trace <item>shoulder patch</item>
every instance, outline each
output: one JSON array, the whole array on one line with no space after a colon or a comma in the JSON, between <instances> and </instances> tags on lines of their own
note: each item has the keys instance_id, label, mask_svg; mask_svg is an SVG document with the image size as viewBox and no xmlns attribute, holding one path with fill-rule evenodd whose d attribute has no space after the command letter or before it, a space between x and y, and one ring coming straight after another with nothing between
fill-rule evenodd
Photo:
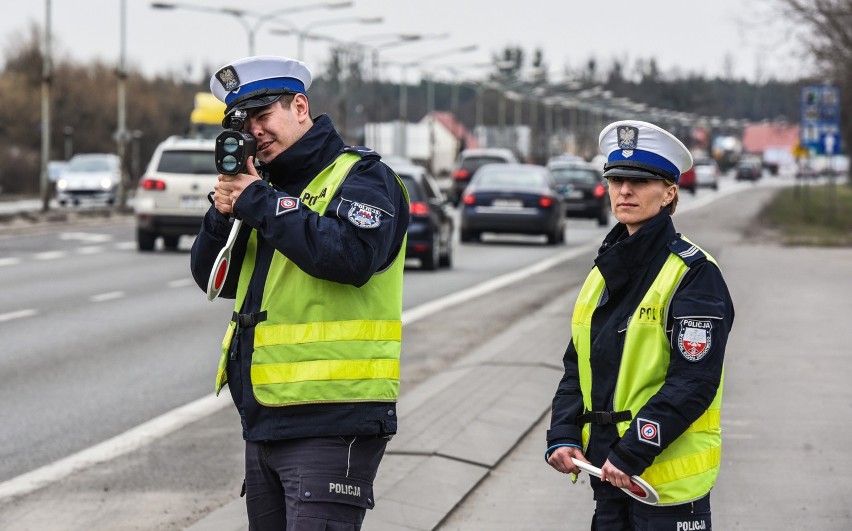
<instances>
[{"instance_id":1,"label":"shoulder patch","mask_svg":"<svg viewBox=\"0 0 852 531\"><path fill-rule=\"evenodd\" d=\"M362 158L369 158L378 160L381 158L379 154L373 150L369 148L362 146L346 146L343 150L344 153L354 153L358 154Z\"/></svg>"},{"instance_id":2,"label":"shoulder patch","mask_svg":"<svg viewBox=\"0 0 852 531\"><path fill-rule=\"evenodd\" d=\"M677 347L681 354L687 361L696 362L706 357L710 353L712 342L712 324L710 320L704 319L681 319L680 324L680 331L677 340Z\"/></svg>"},{"instance_id":3,"label":"shoulder patch","mask_svg":"<svg viewBox=\"0 0 852 531\"><path fill-rule=\"evenodd\" d=\"M374 229L379 227L382 222L382 211L375 207L362 203L352 202L346 218L357 227L365 229Z\"/></svg>"},{"instance_id":4,"label":"shoulder patch","mask_svg":"<svg viewBox=\"0 0 852 531\"><path fill-rule=\"evenodd\" d=\"M685 240L681 237L677 237L668 244L669 250L673 253L678 255L684 262L687 266L691 266L696 263L702 260L706 260L706 256L702 250L690 242Z\"/></svg>"},{"instance_id":5,"label":"shoulder patch","mask_svg":"<svg viewBox=\"0 0 852 531\"><path fill-rule=\"evenodd\" d=\"M277 199L276 211L275 215L276 217L299 209L299 200L295 198L288 196L278 196Z\"/></svg>"},{"instance_id":6,"label":"shoulder patch","mask_svg":"<svg viewBox=\"0 0 852 531\"><path fill-rule=\"evenodd\" d=\"M658 422L648 419L636 418L637 428L638 441L658 447L661 445L660 426Z\"/></svg>"}]
</instances>

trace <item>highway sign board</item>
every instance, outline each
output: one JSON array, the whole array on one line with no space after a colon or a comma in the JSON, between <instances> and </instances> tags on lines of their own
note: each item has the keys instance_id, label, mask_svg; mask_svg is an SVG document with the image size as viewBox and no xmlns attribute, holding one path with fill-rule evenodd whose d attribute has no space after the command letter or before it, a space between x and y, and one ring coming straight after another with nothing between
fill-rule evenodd
<instances>
[{"instance_id":1,"label":"highway sign board","mask_svg":"<svg viewBox=\"0 0 852 531\"><path fill-rule=\"evenodd\" d=\"M841 148L840 123L840 99L839 88L834 85L810 85L802 87L801 96L801 111L800 134L801 146L813 154L830 155L839 153Z\"/></svg>"}]
</instances>

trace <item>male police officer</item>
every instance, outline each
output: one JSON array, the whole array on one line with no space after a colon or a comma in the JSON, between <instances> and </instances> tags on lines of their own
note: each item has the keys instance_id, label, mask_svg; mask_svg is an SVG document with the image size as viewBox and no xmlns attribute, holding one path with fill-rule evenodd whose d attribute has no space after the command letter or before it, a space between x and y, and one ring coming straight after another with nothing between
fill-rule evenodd
<instances>
[{"instance_id":1,"label":"male police officer","mask_svg":"<svg viewBox=\"0 0 852 531\"><path fill-rule=\"evenodd\" d=\"M250 158L246 174L220 175L208 212L192 248L191 269L197 284L205 290L213 264L229 233L229 215L241 219L243 227L233 250L232 266L219 296L235 299L234 313L224 340L216 385L217 394L226 382L240 415L246 447L245 493L250 529L359 529L367 508L374 507L372 484L387 443L397 427L395 404L398 396L403 262L409 211L406 191L394 173L370 150L345 146L326 114L312 120L307 96L312 74L303 63L288 58L263 56L240 59L220 69L211 79L211 92L226 104L225 124L237 110L247 113L243 130L256 138L258 166Z\"/></svg>"}]
</instances>

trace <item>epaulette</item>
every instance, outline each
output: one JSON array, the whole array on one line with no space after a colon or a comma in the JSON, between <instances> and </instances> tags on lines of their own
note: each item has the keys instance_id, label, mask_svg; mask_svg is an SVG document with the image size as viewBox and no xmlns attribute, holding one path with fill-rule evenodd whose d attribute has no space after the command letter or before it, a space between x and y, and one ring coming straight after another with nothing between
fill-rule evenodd
<instances>
[{"instance_id":1,"label":"epaulette","mask_svg":"<svg viewBox=\"0 0 852 531\"><path fill-rule=\"evenodd\" d=\"M355 153L359 155L362 159L367 158L379 160L381 158L379 154L373 150L369 148L362 146L345 146L342 151L346 153Z\"/></svg>"},{"instance_id":2,"label":"epaulette","mask_svg":"<svg viewBox=\"0 0 852 531\"><path fill-rule=\"evenodd\" d=\"M679 235L676 238L669 242L668 246L671 252L678 255L683 261L689 267L698 262L708 258L700 248Z\"/></svg>"}]
</instances>

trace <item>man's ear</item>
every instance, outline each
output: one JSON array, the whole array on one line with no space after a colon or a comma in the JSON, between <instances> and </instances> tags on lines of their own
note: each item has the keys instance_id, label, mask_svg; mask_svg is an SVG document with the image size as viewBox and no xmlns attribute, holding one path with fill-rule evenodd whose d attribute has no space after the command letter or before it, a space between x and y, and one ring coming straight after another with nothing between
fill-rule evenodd
<instances>
[{"instance_id":1,"label":"man's ear","mask_svg":"<svg viewBox=\"0 0 852 531\"><path fill-rule=\"evenodd\" d=\"M295 109L299 122L309 119L310 115L308 99L305 95L301 93L297 93L294 97L291 105L295 106Z\"/></svg>"}]
</instances>

